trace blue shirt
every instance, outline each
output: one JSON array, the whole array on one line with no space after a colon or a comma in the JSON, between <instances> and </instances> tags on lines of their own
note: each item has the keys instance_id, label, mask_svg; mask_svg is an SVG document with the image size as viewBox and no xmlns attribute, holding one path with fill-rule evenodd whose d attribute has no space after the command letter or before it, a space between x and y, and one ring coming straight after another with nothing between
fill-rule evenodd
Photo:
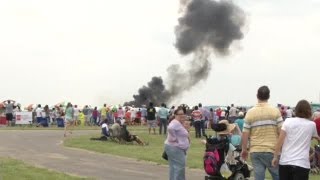
<instances>
[{"instance_id":1,"label":"blue shirt","mask_svg":"<svg viewBox=\"0 0 320 180\"><path fill-rule=\"evenodd\" d=\"M243 119L240 118L236 120L235 123L238 124L239 127L242 133L243 130L244 120L245 119L241 118Z\"/></svg>"},{"instance_id":2,"label":"blue shirt","mask_svg":"<svg viewBox=\"0 0 320 180\"><path fill-rule=\"evenodd\" d=\"M167 119L168 115L169 117L169 112L166 108L162 107L161 107L158 112L158 116L162 119Z\"/></svg>"},{"instance_id":3,"label":"blue shirt","mask_svg":"<svg viewBox=\"0 0 320 180\"><path fill-rule=\"evenodd\" d=\"M142 117L146 117L147 115L147 109L145 108L141 108L141 115Z\"/></svg>"}]
</instances>

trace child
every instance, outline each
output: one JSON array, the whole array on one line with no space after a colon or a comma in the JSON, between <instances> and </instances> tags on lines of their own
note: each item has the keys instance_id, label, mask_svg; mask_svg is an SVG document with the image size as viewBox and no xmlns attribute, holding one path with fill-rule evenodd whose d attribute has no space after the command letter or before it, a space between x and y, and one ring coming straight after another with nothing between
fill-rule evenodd
<instances>
[{"instance_id":1,"label":"child","mask_svg":"<svg viewBox=\"0 0 320 180\"><path fill-rule=\"evenodd\" d=\"M84 113L80 110L79 112L78 119L80 122L80 126L83 127L84 127L85 123L85 117Z\"/></svg>"}]
</instances>

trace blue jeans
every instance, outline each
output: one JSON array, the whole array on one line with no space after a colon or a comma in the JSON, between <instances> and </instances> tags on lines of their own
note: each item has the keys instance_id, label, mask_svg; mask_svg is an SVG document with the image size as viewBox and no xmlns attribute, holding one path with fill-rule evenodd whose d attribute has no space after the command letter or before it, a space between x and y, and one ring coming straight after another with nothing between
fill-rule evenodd
<instances>
[{"instance_id":1,"label":"blue jeans","mask_svg":"<svg viewBox=\"0 0 320 180\"><path fill-rule=\"evenodd\" d=\"M254 170L254 176L255 180L264 180L265 178L265 172L267 168L270 173L271 175L273 180L279 180L279 167L273 167L271 163L273 158L273 153L265 152L256 152L250 154L251 159Z\"/></svg>"},{"instance_id":2,"label":"blue jeans","mask_svg":"<svg viewBox=\"0 0 320 180\"><path fill-rule=\"evenodd\" d=\"M162 126L164 130L164 134L168 133L167 132L167 128L168 120L165 118L160 118L160 121L159 128L160 126L159 130L159 134L162 134Z\"/></svg>"},{"instance_id":3,"label":"blue jeans","mask_svg":"<svg viewBox=\"0 0 320 180\"><path fill-rule=\"evenodd\" d=\"M201 122L200 126L202 133L202 135L203 137L206 133L205 132L205 120L204 120L199 121Z\"/></svg>"},{"instance_id":4,"label":"blue jeans","mask_svg":"<svg viewBox=\"0 0 320 180\"><path fill-rule=\"evenodd\" d=\"M177 147L168 145L165 145L165 150L167 154L168 158L169 166L169 180L185 180L185 175L186 157L186 152L183 150Z\"/></svg>"},{"instance_id":5,"label":"blue jeans","mask_svg":"<svg viewBox=\"0 0 320 180\"><path fill-rule=\"evenodd\" d=\"M195 133L195 137L197 138L201 138L201 121L194 121Z\"/></svg>"}]
</instances>

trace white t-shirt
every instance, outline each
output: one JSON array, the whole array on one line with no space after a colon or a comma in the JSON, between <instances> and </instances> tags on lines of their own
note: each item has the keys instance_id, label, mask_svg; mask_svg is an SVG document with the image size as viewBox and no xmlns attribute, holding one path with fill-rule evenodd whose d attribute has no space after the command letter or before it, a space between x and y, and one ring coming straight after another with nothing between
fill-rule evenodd
<instances>
[{"instance_id":1,"label":"white t-shirt","mask_svg":"<svg viewBox=\"0 0 320 180\"><path fill-rule=\"evenodd\" d=\"M42 117L42 114L45 114L44 112L42 113L42 109L40 108L38 108L34 111L36 111L36 117Z\"/></svg>"},{"instance_id":2,"label":"white t-shirt","mask_svg":"<svg viewBox=\"0 0 320 180\"><path fill-rule=\"evenodd\" d=\"M287 118L291 118L293 116L293 112L292 109L287 109L286 112Z\"/></svg>"},{"instance_id":3,"label":"white t-shirt","mask_svg":"<svg viewBox=\"0 0 320 180\"><path fill-rule=\"evenodd\" d=\"M78 108L74 108L74 116L79 116L79 109Z\"/></svg>"},{"instance_id":4,"label":"white t-shirt","mask_svg":"<svg viewBox=\"0 0 320 180\"><path fill-rule=\"evenodd\" d=\"M301 118L295 117L297 118L290 118L286 120L283 124L281 129L286 132L286 137L282 149L282 153L280 159L280 165L292 165L310 169L309 153L311 142L312 137L317 137L316 124L312 121L307 119Z\"/></svg>"},{"instance_id":5,"label":"white t-shirt","mask_svg":"<svg viewBox=\"0 0 320 180\"><path fill-rule=\"evenodd\" d=\"M132 108L130 111L131 113L131 118L136 118L136 110Z\"/></svg>"},{"instance_id":6,"label":"white t-shirt","mask_svg":"<svg viewBox=\"0 0 320 180\"><path fill-rule=\"evenodd\" d=\"M229 112L229 116L232 117L236 117L237 115L237 109L235 107L231 107Z\"/></svg>"},{"instance_id":7,"label":"white t-shirt","mask_svg":"<svg viewBox=\"0 0 320 180\"><path fill-rule=\"evenodd\" d=\"M109 131L108 126L106 123L103 123L102 126L102 128L106 128L107 131Z\"/></svg>"}]
</instances>

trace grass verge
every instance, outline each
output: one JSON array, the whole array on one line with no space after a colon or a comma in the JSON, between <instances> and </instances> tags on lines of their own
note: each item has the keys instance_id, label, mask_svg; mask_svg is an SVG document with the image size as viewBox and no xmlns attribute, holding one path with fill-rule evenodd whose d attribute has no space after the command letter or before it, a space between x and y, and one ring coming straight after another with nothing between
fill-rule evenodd
<instances>
[{"instance_id":1,"label":"grass verge","mask_svg":"<svg viewBox=\"0 0 320 180\"><path fill-rule=\"evenodd\" d=\"M37 168L26 164L24 162L8 158L0 158L0 180L89 180L89 178L78 177L72 176L65 174L56 172L41 168Z\"/></svg>"},{"instance_id":2,"label":"grass verge","mask_svg":"<svg viewBox=\"0 0 320 180\"><path fill-rule=\"evenodd\" d=\"M0 131L3 130L64 130L64 128L60 128L60 127L58 128L57 126L45 127L39 127L26 125L22 125L22 126L17 125L13 127L8 127L4 126L0 127ZM100 127L96 126L87 126L81 127L83 126L77 126L76 128L75 126L73 130L100 130Z\"/></svg>"},{"instance_id":3,"label":"grass verge","mask_svg":"<svg viewBox=\"0 0 320 180\"><path fill-rule=\"evenodd\" d=\"M91 137L99 137L99 131L97 131L97 134L76 137L65 140L64 145L70 147L79 148L97 152L115 155L132 158L139 160L149 161L154 162L158 164L167 164L167 162L161 158L162 153L165 139L165 135L149 135L146 130L146 127L144 130L140 127L130 127L129 129L131 133L135 134L142 138L144 141L149 142L149 145L143 147L136 145L124 145L109 141L103 142L90 140ZM187 166L190 168L203 169L203 161L202 161L205 148L203 144L200 141L200 139L195 139L193 131L191 133L191 140L192 144L188 152L187 161ZM311 175L309 179L312 180L319 180L320 176ZM271 179L270 173L266 173L267 177L265 178Z\"/></svg>"}]
</instances>

